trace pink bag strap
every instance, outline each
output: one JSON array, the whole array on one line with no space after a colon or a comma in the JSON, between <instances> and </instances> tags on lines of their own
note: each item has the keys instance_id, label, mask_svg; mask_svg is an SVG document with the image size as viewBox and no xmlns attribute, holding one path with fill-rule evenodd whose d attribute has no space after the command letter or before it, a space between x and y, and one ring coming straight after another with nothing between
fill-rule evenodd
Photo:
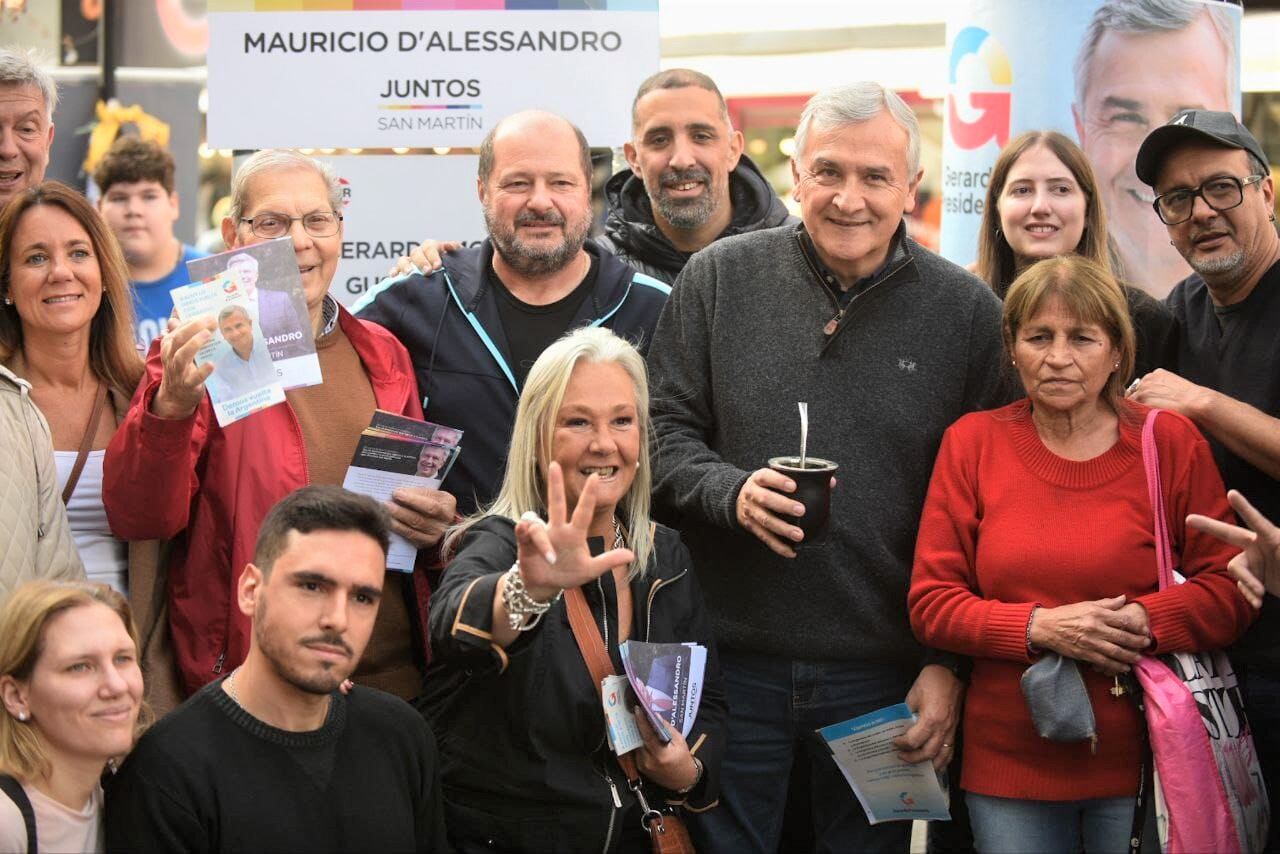
<instances>
[{"instance_id":1,"label":"pink bag strap","mask_svg":"<svg viewBox=\"0 0 1280 854\"><path fill-rule=\"evenodd\" d=\"M1159 456L1154 433L1156 419L1163 410L1151 409L1143 426L1141 442L1143 459L1150 501L1153 511L1154 527L1157 555L1159 590L1174 586L1174 565L1172 544L1165 509L1159 462Z\"/></svg>"}]
</instances>

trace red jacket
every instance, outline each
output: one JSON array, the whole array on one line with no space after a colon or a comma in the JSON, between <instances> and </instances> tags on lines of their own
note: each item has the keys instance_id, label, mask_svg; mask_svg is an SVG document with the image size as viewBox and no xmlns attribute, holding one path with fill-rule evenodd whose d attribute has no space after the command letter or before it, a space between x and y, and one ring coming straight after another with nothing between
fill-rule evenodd
<instances>
[{"instance_id":1,"label":"red jacket","mask_svg":"<svg viewBox=\"0 0 1280 854\"><path fill-rule=\"evenodd\" d=\"M161 419L149 411L163 374L158 344L153 342L144 375L125 419L110 442L104 463L103 499L113 533L124 540L174 539L167 567L169 622L176 657L186 691L190 693L241 663L249 650L250 622L238 609L235 588L241 571L252 558L260 523L277 500L310 482L307 459L299 422L287 401L222 428L217 423L207 394L191 417L180 420ZM378 408L420 419L422 415L411 360L402 345L382 327L357 319L340 307L339 322L368 372ZM412 576L421 638L425 640L429 594L423 560Z\"/></svg>"}]
</instances>

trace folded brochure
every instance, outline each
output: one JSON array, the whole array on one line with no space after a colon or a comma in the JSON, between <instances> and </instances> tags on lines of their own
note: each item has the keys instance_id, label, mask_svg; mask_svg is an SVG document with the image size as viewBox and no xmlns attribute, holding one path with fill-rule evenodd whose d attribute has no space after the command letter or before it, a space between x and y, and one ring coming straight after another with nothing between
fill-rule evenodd
<instances>
[{"instance_id":1,"label":"folded brochure","mask_svg":"<svg viewBox=\"0 0 1280 854\"><path fill-rule=\"evenodd\" d=\"M388 502L395 489L405 487L439 488L460 452L461 430L377 410L369 427L362 432L351 464L344 478L343 488ZM412 573L417 553L416 547L400 535L392 533L387 562L387 569Z\"/></svg>"},{"instance_id":2,"label":"folded brochure","mask_svg":"<svg viewBox=\"0 0 1280 854\"><path fill-rule=\"evenodd\" d=\"M706 660L706 648L696 643L653 643L627 641L620 644L619 649L627 677L642 708L662 741L669 741L663 721L687 737L693 725L701 698Z\"/></svg>"},{"instance_id":3,"label":"folded brochure","mask_svg":"<svg viewBox=\"0 0 1280 854\"><path fill-rule=\"evenodd\" d=\"M901 759L892 741L914 724L916 718L905 704L898 704L817 730L863 808L870 824L899 820L950 820L948 795L944 778L935 771L929 760L909 764Z\"/></svg>"}]
</instances>

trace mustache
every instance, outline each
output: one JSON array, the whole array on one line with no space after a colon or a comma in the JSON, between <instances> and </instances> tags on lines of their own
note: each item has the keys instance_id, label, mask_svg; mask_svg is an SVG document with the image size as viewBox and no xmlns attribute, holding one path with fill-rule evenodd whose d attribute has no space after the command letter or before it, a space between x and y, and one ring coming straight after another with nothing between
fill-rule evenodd
<instances>
[{"instance_id":1,"label":"mustache","mask_svg":"<svg viewBox=\"0 0 1280 854\"><path fill-rule=\"evenodd\" d=\"M353 651L342 635L330 633L313 636L302 639L301 643L306 646L317 645L323 645L335 647L340 649L349 657L353 657Z\"/></svg>"},{"instance_id":2,"label":"mustache","mask_svg":"<svg viewBox=\"0 0 1280 854\"><path fill-rule=\"evenodd\" d=\"M532 212L523 211L515 217L515 226L534 225L564 226L565 222L564 216L553 210L540 215Z\"/></svg>"},{"instance_id":3,"label":"mustache","mask_svg":"<svg viewBox=\"0 0 1280 854\"><path fill-rule=\"evenodd\" d=\"M663 187L671 187L688 182L699 181L710 185L711 179L709 170L696 166L683 170L673 170L662 173L659 184Z\"/></svg>"}]
</instances>

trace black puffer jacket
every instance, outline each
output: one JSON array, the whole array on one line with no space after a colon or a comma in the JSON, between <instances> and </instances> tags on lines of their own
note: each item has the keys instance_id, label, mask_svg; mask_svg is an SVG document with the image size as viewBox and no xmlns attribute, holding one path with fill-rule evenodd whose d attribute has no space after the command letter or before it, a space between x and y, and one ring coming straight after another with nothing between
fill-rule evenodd
<instances>
[{"instance_id":1,"label":"black puffer jacket","mask_svg":"<svg viewBox=\"0 0 1280 854\"><path fill-rule=\"evenodd\" d=\"M526 852L648 851L649 840L640 820L640 810L607 743L599 693L574 639L563 599L546 614L541 623L504 650L491 643L492 603L497 581L516 559L514 526L509 520L490 516L468 531L432 598L430 619L433 660L422 705L439 739L448 834L459 851L501 850ZM690 555L675 531L658 525L648 573L631 582L633 609L631 639L654 642L698 642L708 648L704 687L697 719L686 741L705 767L701 782L685 799L686 810L705 810L717 804L719 758L723 752L726 708L718 661L701 592L691 568ZM608 647L616 673L624 673L617 649L617 599L611 573L581 588L597 620L606 615ZM649 784L645 796L654 805L680 798Z\"/></svg>"},{"instance_id":2,"label":"black puffer jacket","mask_svg":"<svg viewBox=\"0 0 1280 854\"><path fill-rule=\"evenodd\" d=\"M596 238L596 242L639 271L669 284L673 283L692 253L678 250L656 226L650 201L642 181L629 170L623 170L612 176L605 185L606 212L605 233ZM718 238L774 227L795 221L754 163L744 153L730 176L730 192L733 210L732 222Z\"/></svg>"}]
</instances>

